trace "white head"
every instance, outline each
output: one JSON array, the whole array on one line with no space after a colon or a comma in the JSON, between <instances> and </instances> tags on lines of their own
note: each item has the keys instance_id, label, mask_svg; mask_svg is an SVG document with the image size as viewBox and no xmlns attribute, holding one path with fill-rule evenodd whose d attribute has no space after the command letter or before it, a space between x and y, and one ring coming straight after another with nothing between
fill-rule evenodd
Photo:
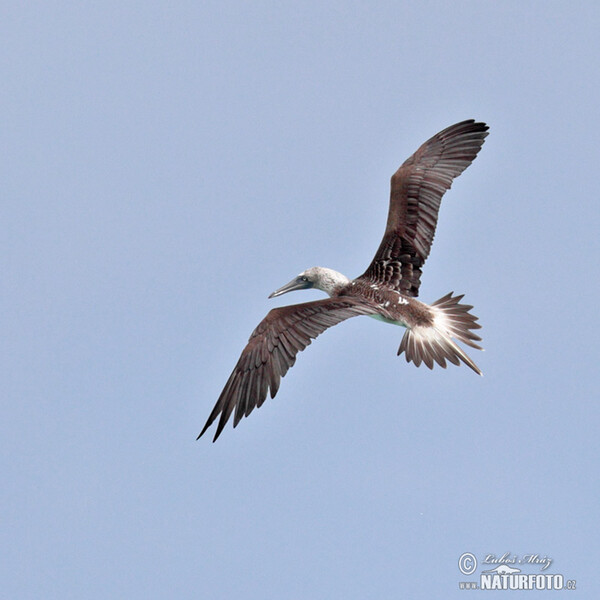
<instances>
[{"instance_id":1,"label":"white head","mask_svg":"<svg viewBox=\"0 0 600 600\"><path fill-rule=\"evenodd\" d=\"M329 268L319 267L313 267L304 271L291 281L271 294L269 298L276 297L288 292L302 289L315 288L326 292L329 296L333 296L339 289L350 282L348 278L342 274Z\"/></svg>"}]
</instances>

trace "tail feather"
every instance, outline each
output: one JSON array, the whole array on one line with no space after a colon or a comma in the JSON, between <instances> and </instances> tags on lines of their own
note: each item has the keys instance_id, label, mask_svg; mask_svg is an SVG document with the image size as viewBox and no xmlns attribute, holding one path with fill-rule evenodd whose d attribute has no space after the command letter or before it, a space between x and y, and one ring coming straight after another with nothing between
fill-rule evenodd
<instances>
[{"instance_id":1,"label":"tail feather","mask_svg":"<svg viewBox=\"0 0 600 600\"><path fill-rule=\"evenodd\" d=\"M461 361L478 374L482 375L481 371L465 352L456 344L455 339L476 349L483 350L476 342L482 339L470 330L482 327L476 322L478 318L469 312L473 306L459 303L463 295L453 296L452 292L438 300L431 305L433 323L429 325L419 325L407 329L403 337L398 351L398 355L405 351L407 362L413 361L415 365L420 366L423 362L428 368L432 369L435 363L446 369L446 361L459 366Z\"/></svg>"}]
</instances>

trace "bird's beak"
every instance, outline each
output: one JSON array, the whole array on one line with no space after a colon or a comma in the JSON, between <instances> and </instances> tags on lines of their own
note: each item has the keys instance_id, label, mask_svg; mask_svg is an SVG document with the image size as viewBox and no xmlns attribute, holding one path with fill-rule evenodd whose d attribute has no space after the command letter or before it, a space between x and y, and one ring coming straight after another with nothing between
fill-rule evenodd
<instances>
[{"instance_id":1,"label":"bird's beak","mask_svg":"<svg viewBox=\"0 0 600 600\"><path fill-rule=\"evenodd\" d=\"M273 298L284 294L293 291L310 288L314 285L311 282L303 281L299 276L275 291L269 295L269 298Z\"/></svg>"}]
</instances>

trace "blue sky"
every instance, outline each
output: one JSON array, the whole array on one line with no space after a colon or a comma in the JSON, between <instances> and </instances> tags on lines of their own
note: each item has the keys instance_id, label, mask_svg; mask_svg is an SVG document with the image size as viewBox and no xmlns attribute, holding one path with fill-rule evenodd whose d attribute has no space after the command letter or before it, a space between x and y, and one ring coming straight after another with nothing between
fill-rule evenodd
<instances>
[{"instance_id":1,"label":"blue sky","mask_svg":"<svg viewBox=\"0 0 600 600\"><path fill-rule=\"evenodd\" d=\"M1 133L2 396L0 573L5 597L25 599L112 598L447 598L480 597L484 592L459 591L458 557L534 553L554 559L550 571L578 581L570 597L591 598L597 589L599 441L597 313L600 214L597 188L600 9L594 2L364 2L224 2L13 3L0 9ZM322 264L354 277L367 267L382 237L387 212L390 176L404 159L436 131L468 117L488 122L491 132L479 156L444 198L436 238L422 278L421 299L430 303L451 290L465 294L483 325L484 353L472 352L485 377L464 368L417 369L395 355L403 331L363 317L329 330L304 352L282 383L279 395L214 443L196 438L253 328L271 307L321 297L314 290L267 301L267 295L306 267Z\"/></svg>"}]
</instances>

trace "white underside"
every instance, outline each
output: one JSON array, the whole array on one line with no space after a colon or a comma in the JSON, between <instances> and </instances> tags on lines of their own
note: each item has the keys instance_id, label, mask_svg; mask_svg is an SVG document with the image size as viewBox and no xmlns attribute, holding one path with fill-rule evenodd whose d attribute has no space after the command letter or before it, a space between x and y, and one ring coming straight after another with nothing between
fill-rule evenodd
<instances>
[{"instance_id":1,"label":"white underside","mask_svg":"<svg viewBox=\"0 0 600 600\"><path fill-rule=\"evenodd\" d=\"M404 323L405 322L388 319L381 315L377 314L378 315L367 315L370 317L383 322L395 325L405 327L406 329L407 325Z\"/></svg>"}]
</instances>

